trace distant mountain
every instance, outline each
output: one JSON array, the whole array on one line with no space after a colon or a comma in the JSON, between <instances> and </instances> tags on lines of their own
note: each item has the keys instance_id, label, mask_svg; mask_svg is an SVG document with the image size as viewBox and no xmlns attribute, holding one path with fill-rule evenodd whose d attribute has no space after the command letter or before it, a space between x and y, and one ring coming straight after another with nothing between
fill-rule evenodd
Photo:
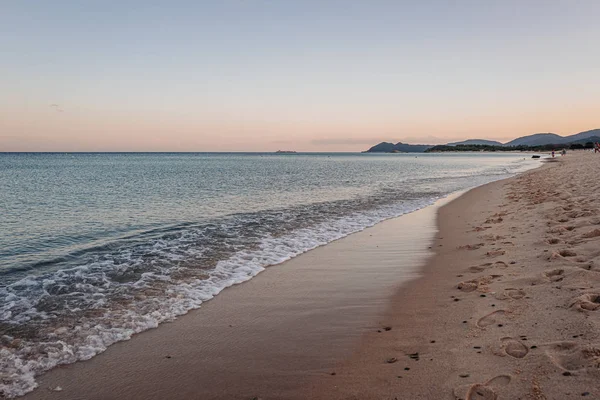
<instances>
[{"instance_id":1,"label":"distant mountain","mask_svg":"<svg viewBox=\"0 0 600 400\"><path fill-rule=\"evenodd\" d=\"M457 142L448 143L446 144L447 146L468 145L489 145L493 146L498 145L502 145L502 143L497 141L488 140L480 139L468 139L468 140Z\"/></svg>"},{"instance_id":2,"label":"distant mountain","mask_svg":"<svg viewBox=\"0 0 600 400\"><path fill-rule=\"evenodd\" d=\"M562 136L552 133L542 133L521 137L504 144L507 146L515 146L524 145L531 146L551 144L564 144L576 142L579 143L589 141L590 138L600 136L600 129L591 130L582 132L568 136Z\"/></svg>"},{"instance_id":3,"label":"distant mountain","mask_svg":"<svg viewBox=\"0 0 600 400\"><path fill-rule=\"evenodd\" d=\"M600 129L595 129L593 130L585 131L580 133L569 136L564 137L564 143L573 142L577 142L584 139L590 139L593 137L600 137Z\"/></svg>"},{"instance_id":4,"label":"distant mountain","mask_svg":"<svg viewBox=\"0 0 600 400\"><path fill-rule=\"evenodd\" d=\"M599 131L598 136L590 136L578 139L579 140L576 140L568 142L570 144L585 144L589 142L596 143L600 143L600 133Z\"/></svg>"},{"instance_id":5,"label":"distant mountain","mask_svg":"<svg viewBox=\"0 0 600 400\"><path fill-rule=\"evenodd\" d=\"M495 141L480 139L471 139L459 142L453 142L437 147L440 149L443 147L468 146L503 146L507 147L526 146L544 146L554 144L559 145L582 144L589 142L600 142L600 129L594 129L567 136L562 136L552 133L538 133L517 138L504 144ZM399 142L395 144L386 142L382 142L370 148L367 152L424 152L434 147L434 145L412 145Z\"/></svg>"},{"instance_id":6,"label":"distant mountain","mask_svg":"<svg viewBox=\"0 0 600 400\"><path fill-rule=\"evenodd\" d=\"M418 145L405 144L398 142L395 146L394 151L405 152L424 152L428 149L434 146L430 145L426 145L416 144Z\"/></svg>"},{"instance_id":7,"label":"distant mountain","mask_svg":"<svg viewBox=\"0 0 600 400\"><path fill-rule=\"evenodd\" d=\"M382 142L368 149L366 152L390 153L397 152L425 152L428 148L434 147L431 145L416 145L406 144L399 142L395 144L386 142Z\"/></svg>"},{"instance_id":8,"label":"distant mountain","mask_svg":"<svg viewBox=\"0 0 600 400\"><path fill-rule=\"evenodd\" d=\"M425 151L428 153L453 152L503 152L526 151L553 151L568 148L574 150L576 149L593 148L592 143L600 142L600 136L589 136L575 141L572 141L564 143L553 143L533 146L523 145L516 146L494 145L487 145L473 144L469 145L461 144L453 146L451 145L437 145Z\"/></svg>"},{"instance_id":9,"label":"distant mountain","mask_svg":"<svg viewBox=\"0 0 600 400\"><path fill-rule=\"evenodd\" d=\"M558 135L553 133L540 133L536 134L520 137L509 142L504 144L506 146L523 146L521 145L530 146L534 146L550 144L563 142L564 137Z\"/></svg>"},{"instance_id":10,"label":"distant mountain","mask_svg":"<svg viewBox=\"0 0 600 400\"><path fill-rule=\"evenodd\" d=\"M368 152L392 152L394 149L395 144L386 142L382 142L365 151Z\"/></svg>"}]
</instances>

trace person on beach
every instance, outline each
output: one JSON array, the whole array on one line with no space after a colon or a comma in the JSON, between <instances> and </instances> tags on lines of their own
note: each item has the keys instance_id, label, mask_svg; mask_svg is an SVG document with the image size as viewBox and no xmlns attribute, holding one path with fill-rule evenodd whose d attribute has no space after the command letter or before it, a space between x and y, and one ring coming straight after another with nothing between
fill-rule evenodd
<instances>
[{"instance_id":1,"label":"person on beach","mask_svg":"<svg viewBox=\"0 0 600 400\"><path fill-rule=\"evenodd\" d=\"M553 149L551 154L552 156L553 159L555 156L555 152Z\"/></svg>"},{"instance_id":2,"label":"person on beach","mask_svg":"<svg viewBox=\"0 0 600 400\"><path fill-rule=\"evenodd\" d=\"M565 156L566 154L566 149L563 149L561 152L561 156Z\"/></svg>"}]
</instances>

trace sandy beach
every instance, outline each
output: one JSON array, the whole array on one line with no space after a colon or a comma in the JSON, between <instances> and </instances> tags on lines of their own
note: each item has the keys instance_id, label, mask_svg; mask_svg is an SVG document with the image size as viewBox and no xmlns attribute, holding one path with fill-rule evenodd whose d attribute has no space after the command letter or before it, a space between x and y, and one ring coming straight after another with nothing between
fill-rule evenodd
<instances>
[{"instance_id":1,"label":"sandy beach","mask_svg":"<svg viewBox=\"0 0 600 400\"><path fill-rule=\"evenodd\" d=\"M199 310L112 347L92 360L54 369L39 379L39 388L24 398L33 399L96 399L119 398L152 399L464 399L541 399L600 398L600 216L600 185L596 176L600 166L600 157L578 151L517 177L478 187L439 208L429 208L385 222L271 268L249 282L226 290Z\"/></svg>"},{"instance_id":2,"label":"sandy beach","mask_svg":"<svg viewBox=\"0 0 600 400\"><path fill-rule=\"evenodd\" d=\"M476 188L440 210L438 219L439 233L435 241L436 254L427 265L422 278L398 290L381 322L392 329L387 332L370 332L364 336L357 352L340 365L335 381L325 382L316 399L541 399L600 398L600 318L596 311L600 309L600 213L600 185L595 176L600 167L600 158L590 153L575 153L517 177Z\"/></svg>"},{"instance_id":3,"label":"sandy beach","mask_svg":"<svg viewBox=\"0 0 600 400\"><path fill-rule=\"evenodd\" d=\"M400 218L389 220L270 268L251 280L227 289L214 299L175 321L135 336L131 340L113 345L105 352L90 360L56 368L39 378L39 388L25 398L62 399L105 399L109 398L162 399L192 398L197 399L287 399L306 398L305 392L315 385L319 377L334 377L336 364L351 353L364 333L383 328L376 320L383 313L399 284L417 278L422 261L431 255L430 241L435 230L435 207L428 207Z\"/></svg>"},{"instance_id":4,"label":"sandy beach","mask_svg":"<svg viewBox=\"0 0 600 400\"><path fill-rule=\"evenodd\" d=\"M0 111L0 400L539 400L600 399L600 196L599 51L590 50L593 37L600 37L600 0L562 1L233 1L144 2L52 0L2 3L3 89Z\"/></svg>"}]
</instances>

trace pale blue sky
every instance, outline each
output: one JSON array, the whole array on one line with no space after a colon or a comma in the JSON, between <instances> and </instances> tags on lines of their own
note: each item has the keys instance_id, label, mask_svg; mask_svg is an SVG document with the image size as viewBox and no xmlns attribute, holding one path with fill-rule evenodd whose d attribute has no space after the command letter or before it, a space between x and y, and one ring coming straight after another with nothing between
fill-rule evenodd
<instances>
[{"instance_id":1,"label":"pale blue sky","mask_svg":"<svg viewBox=\"0 0 600 400\"><path fill-rule=\"evenodd\" d=\"M600 127L599 74L600 1L246 1L56 1L4 1L0 6L0 150L271 150L283 147L305 150L362 150L371 141L408 139L413 142L480 137L504 139L545 130L565 134Z\"/></svg>"}]
</instances>

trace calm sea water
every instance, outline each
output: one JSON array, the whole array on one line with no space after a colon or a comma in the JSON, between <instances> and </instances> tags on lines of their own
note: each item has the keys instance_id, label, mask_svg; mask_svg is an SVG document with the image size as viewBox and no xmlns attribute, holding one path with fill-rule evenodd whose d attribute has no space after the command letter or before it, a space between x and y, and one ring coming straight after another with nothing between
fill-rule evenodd
<instances>
[{"instance_id":1,"label":"calm sea water","mask_svg":"<svg viewBox=\"0 0 600 400\"><path fill-rule=\"evenodd\" d=\"M536 166L537 162L516 154L425 155L343 154L133 154L0 154L0 378L0 393L13 397L35 388L35 375L54 366L90 358L111 344L196 308L228 286L248 280L267 267L386 219L419 209L452 192L500 179Z\"/></svg>"}]
</instances>

